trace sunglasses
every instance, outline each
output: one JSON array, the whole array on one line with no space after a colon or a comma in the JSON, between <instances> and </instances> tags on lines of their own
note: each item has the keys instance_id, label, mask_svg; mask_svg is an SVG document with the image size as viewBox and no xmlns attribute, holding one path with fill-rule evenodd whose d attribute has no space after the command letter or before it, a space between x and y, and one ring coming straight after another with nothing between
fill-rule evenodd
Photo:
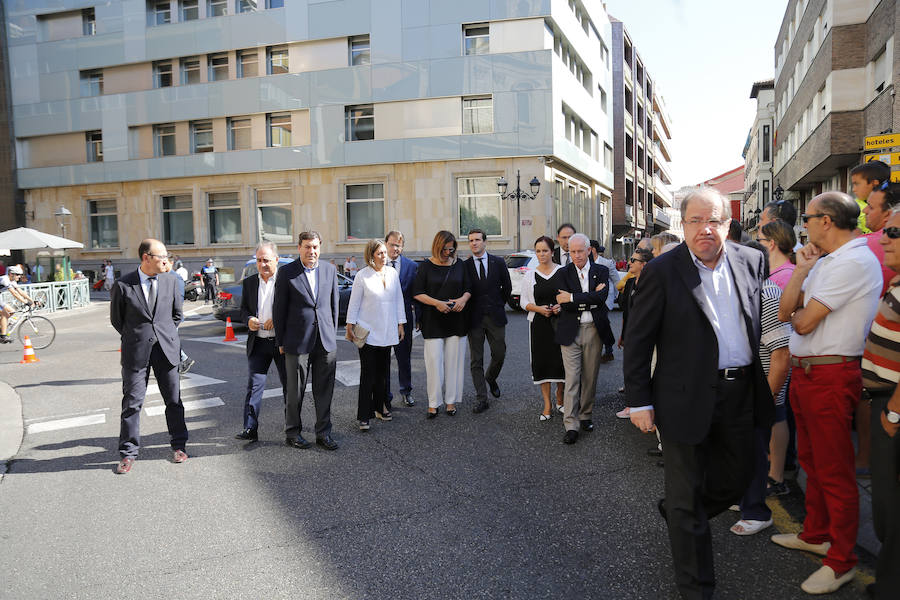
<instances>
[{"instance_id":1,"label":"sunglasses","mask_svg":"<svg viewBox=\"0 0 900 600\"><path fill-rule=\"evenodd\" d=\"M457 249L453 248L443 248L442 251L451 255L455 253Z\"/></svg>"},{"instance_id":2,"label":"sunglasses","mask_svg":"<svg viewBox=\"0 0 900 600\"><path fill-rule=\"evenodd\" d=\"M883 230L884 234L890 239L900 239L900 227L885 227Z\"/></svg>"},{"instance_id":3,"label":"sunglasses","mask_svg":"<svg viewBox=\"0 0 900 600\"><path fill-rule=\"evenodd\" d=\"M631 263L640 262L642 263L647 262L642 259L633 257L629 259L630 264Z\"/></svg>"},{"instance_id":4,"label":"sunglasses","mask_svg":"<svg viewBox=\"0 0 900 600\"><path fill-rule=\"evenodd\" d=\"M761 237L757 237L756 241L759 242L766 242L771 241L770 238L768 238L760 236Z\"/></svg>"},{"instance_id":5,"label":"sunglasses","mask_svg":"<svg viewBox=\"0 0 900 600\"><path fill-rule=\"evenodd\" d=\"M817 218L821 218L825 216L831 216L824 213L816 213L812 214L801 214L800 217L805 225L810 219Z\"/></svg>"}]
</instances>

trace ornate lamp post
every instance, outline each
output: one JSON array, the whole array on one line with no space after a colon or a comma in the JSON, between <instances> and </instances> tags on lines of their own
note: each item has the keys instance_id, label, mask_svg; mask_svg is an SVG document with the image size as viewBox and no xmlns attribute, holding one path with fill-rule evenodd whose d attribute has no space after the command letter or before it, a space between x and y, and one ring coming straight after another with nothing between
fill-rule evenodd
<instances>
[{"instance_id":1,"label":"ornate lamp post","mask_svg":"<svg viewBox=\"0 0 900 600\"><path fill-rule=\"evenodd\" d=\"M515 199L516 203L517 225L517 238L516 243L517 247L517 251L521 251L521 227L520 204L521 200L534 200L539 192L540 182L535 176L529 183L531 190L531 195L520 188L520 171L517 169L516 185L516 189L507 193L508 183L502 175L498 182L499 194L502 200L511 199Z\"/></svg>"}]
</instances>

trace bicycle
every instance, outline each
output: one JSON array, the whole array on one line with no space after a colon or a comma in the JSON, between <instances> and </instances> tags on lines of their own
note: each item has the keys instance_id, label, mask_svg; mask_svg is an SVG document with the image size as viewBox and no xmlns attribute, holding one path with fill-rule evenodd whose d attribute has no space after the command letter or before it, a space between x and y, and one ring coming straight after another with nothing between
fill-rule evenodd
<instances>
[{"instance_id":1,"label":"bicycle","mask_svg":"<svg viewBox=\"0 0 900 600\"><path fill-rule=\"evenodd\" d=\"M55 325L49 319L43 316L32 314L35 308L40 303L32 303L24 308L20 308L9 318L7 332L11 338L16 331L19 341L24 344L24 337L29 338L34 349L45 349L54 341L56 333Z\"/></svg>"}]
</instances>

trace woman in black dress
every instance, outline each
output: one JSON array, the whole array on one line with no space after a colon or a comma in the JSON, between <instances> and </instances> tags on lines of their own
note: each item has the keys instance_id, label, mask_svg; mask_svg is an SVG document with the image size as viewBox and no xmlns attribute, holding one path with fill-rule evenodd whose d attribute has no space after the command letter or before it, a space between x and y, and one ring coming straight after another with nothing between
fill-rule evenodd
<instances>
[{"instance_id":1,"label":"woman in black dress","mask_svg":"<svg viewBox=\"0 0 900 600\"><path fill-rule=\"evenodd\" d=\"M555 321L560 308L556 301L559 286L554 276L561 267L552 261L553 241L545 235L536 240L534 247L538 262L536 269L525 274L521 291L521 303L528 312L531 368L534 384L540 385L544 403L543 411L540 416L540 421L549 421L552 416L552 407L550 398L552 383L557 383L556 392L556 406L562 406L565 375L560 347L555 341Z\"/></svg>"},{"instance_id":2,"label":"woman in black dress","mask_svg":"<svg viewBox=\"0 0 900 600\"><path fill-rule=\"evenodd\" d=\"M468 329L467 316L463 311L471 294L468 273L462 261L456 259L457 242L454 234L448 231L439 231L433 240L431 257L419 265L413 287L414 299L422 304L421 330L424 341L424 354L429 405L428 418L436 418L441 404L446 404L446 412L450 417L456 414L456 404L461 400L464 380L466 345L465 339Z\"/></svg>"}]
</instances>

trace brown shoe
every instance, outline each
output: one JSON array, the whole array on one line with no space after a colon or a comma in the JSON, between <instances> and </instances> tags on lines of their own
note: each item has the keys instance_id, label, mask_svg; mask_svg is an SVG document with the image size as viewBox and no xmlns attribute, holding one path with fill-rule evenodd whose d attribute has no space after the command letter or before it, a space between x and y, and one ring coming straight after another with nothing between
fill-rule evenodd
<instances>
[{"instance_id":1,"label":"brown shoe","mask_svg":"<svg viewBox=\"0 0 900 600\"><path fill-rule=\"evenodd\" d=\"M173 462L177 464L183 463L188 459L188 455L186 454L184 450L175 450L173 456Z\"/></svg>"},{"instance_id":2,"label":"brown shoe","mask_svg":"<svg viewBox=\"0 0 900 600\"><path fill-rule=\"evenodd\" d=\"M115 470L115 474L125 474L129 473L131 469L134 462L134 458L128 457L123 457L120 461Z\"/></svg>"}]
</instances>

